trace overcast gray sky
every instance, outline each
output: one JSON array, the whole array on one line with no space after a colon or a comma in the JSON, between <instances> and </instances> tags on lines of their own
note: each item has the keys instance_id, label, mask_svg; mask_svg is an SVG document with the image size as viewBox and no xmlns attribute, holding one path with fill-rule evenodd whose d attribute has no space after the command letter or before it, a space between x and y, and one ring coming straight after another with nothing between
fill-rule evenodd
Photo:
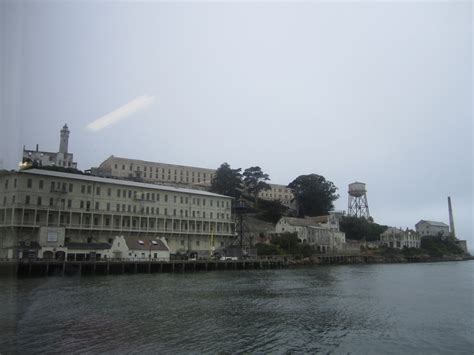
<instances>
[{"instance_id":1,"label":"overcast gray sky","mask_svg":"<svg viewBox=\"0 0 474 355\"><path fill-rule=\"evenodd\" d=\"M473 250L473 162L472 31L473 7L470 1L337 2L273 3L269 2L213 3L181 2L48 2L5 0L0 3L1 119L0 163L5 168L15 168L20 160L23 144L32 149L37 142L43 150L58 151L60 127L67 122L71 130L70 147L81 170L96 166L110 155L179 164L216 168L225 161L235 168L260 165L275 183L287 184L300 174L317 173L334 182L341 196L336 205L337 209L347 209L347 185L356 180L367 183L370 212L377 222L411 229L420 218L448 222L446 197L452 196L458 235L469 240ZM120 111L105 117L110 124L101 129L89 129L87 125L121 107Z\"/></svg>"}]
</instances>

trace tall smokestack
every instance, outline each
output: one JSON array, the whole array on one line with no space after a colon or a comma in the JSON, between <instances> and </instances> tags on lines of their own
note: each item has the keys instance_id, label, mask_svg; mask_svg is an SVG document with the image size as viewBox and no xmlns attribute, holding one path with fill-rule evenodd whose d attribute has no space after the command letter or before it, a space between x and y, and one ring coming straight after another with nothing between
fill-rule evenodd
<instances>
[{"instance_id":1,"label":"tall smokestack","mask_svg":"<svg viewBox=\"0 0 474 355\"><path fill-rule=\"evenodd\" d=\"M454 222L452 208L451 199L448 195L448 201L449 217L450 229L452 238L456 238L455 233Z\"/></svg>"}]
</instances>

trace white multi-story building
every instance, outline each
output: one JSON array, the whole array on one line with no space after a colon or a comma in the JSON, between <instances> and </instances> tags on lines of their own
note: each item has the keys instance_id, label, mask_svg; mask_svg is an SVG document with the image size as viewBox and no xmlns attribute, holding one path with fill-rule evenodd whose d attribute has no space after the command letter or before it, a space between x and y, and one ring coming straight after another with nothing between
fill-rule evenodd
<instances>
[{"instance_id":1,"label":"white multi-story building","mask_svg":"<svg viewBox=\"0 0 474 355\"><path fill-rule=\"evenodd\" d=\"M449 227L448 225L442 222L438 222L425 220L420 220L415 226L417 232L421 237L426 236L442 236L446 237L450 236Z\"/></svg>"},{"instance_id":2,"label":"white multi-story building","mask_svg":"<svg viewBox=\"0 0 474 355\"><path fill-rule=\"evenodd\" d=\"M60 132L60 141L59 152L48 152L39 150L39 145L36 145L36 150L26 150L24 146L23 153L22 164L29 164L35 166L54 166L77 169L77 163L73 161L73 154L68 152L69 138L70 132L66 123Z\"/></svg>"},{"instance_id":3,"label":"white multi-story building","mask_svg":"<svg viewBox=\"0 0 474 355\"><path fill-rule=\"evenodd\" d=\"M171 253L209 250L213 247L218 248L227 246L232 240L234 235L234 224L231 212L231 198L209 192L122 180L36 169L0 174L0 258L15 257L15 248L20 244L48 246L60 252L69 243L103 243L112 244L115 237L121 235L127 238L140 238L144 240L154 240L165 237ZM214 246L210 245L210 239L214 240Z\"/></svg>"},{"instance_id":4,"label":"white multi-story building","mask_svg":"<svg viewBox=\"0 0 474 355\"><path fill-rule=\"evenodd\" d=\"M345 244L345 234L339 230L339 224L337 216L334 213L326 216L300 218L286 217L282 217L275 226L276 233L297 233L300 242L314 246L318 252L324 253L341 251Z\"/></svg>"},{"instance_id":5,"label":"white multi-story building","mask_svg":"<svg viewBox=\"0 0 474 355\"><path fill-rule=\"evenodd\" d=\"M165 184L170 185L176 185L202 187L209 187L216 171L215 169L211 169L178 165L132 159L117 157L112 155L100 164L99 168L92 168L90 172L94 175L127 179L136 179L144 182Z\"/></svg>"},{"instance_id":6,"label":"white multi-story building","mask_svg":"<svg viewBox=\"0 0 474 355\"><path fill-rule=\"evenodd\" d=\"M418 233L408 229L404 231L400 228L390 227L380 235L380 244L389 247L398 249L409 248L420 248L421 242L421 238Z\"/></svg>"}]
</instances>

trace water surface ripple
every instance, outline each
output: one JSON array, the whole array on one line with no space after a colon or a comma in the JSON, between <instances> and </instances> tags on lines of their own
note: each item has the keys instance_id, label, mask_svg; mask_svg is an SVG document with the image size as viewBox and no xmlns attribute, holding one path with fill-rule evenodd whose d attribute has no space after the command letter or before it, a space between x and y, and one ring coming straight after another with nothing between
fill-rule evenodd
<instances>
[{"instance_id":1,"label":"water surface ripple","mask_svg":"<svg viewBox=\"0 0 474 355\"><path fill-rule=\"evenodd\" d=\"M241 353L320 353L353 354L447 353L474 354L474 261L421 264L312 267L303 269L206 272L178 274L167 274L21 279L0 279L0 353L70 353L158 353L162 354Z\"/></svg>"}]
</instances>

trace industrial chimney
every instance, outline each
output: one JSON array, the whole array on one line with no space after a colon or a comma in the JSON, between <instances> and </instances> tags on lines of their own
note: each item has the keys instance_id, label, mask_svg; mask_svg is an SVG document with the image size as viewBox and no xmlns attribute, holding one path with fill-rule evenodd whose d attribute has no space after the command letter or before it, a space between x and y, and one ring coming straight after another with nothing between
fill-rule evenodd
<instances>
[{"instance_id":1,"label":"industrial chimney","mask_svg":"<svg viewBox=\"0 0 474 355\"><path fill-rule=\"evenodd\" d=\"M449 218L450 227L451 237L455 239L456 239L454 224L453 214L452 209L451 199L448 195L448 200Z\"/></svg>"}]
</instances>

